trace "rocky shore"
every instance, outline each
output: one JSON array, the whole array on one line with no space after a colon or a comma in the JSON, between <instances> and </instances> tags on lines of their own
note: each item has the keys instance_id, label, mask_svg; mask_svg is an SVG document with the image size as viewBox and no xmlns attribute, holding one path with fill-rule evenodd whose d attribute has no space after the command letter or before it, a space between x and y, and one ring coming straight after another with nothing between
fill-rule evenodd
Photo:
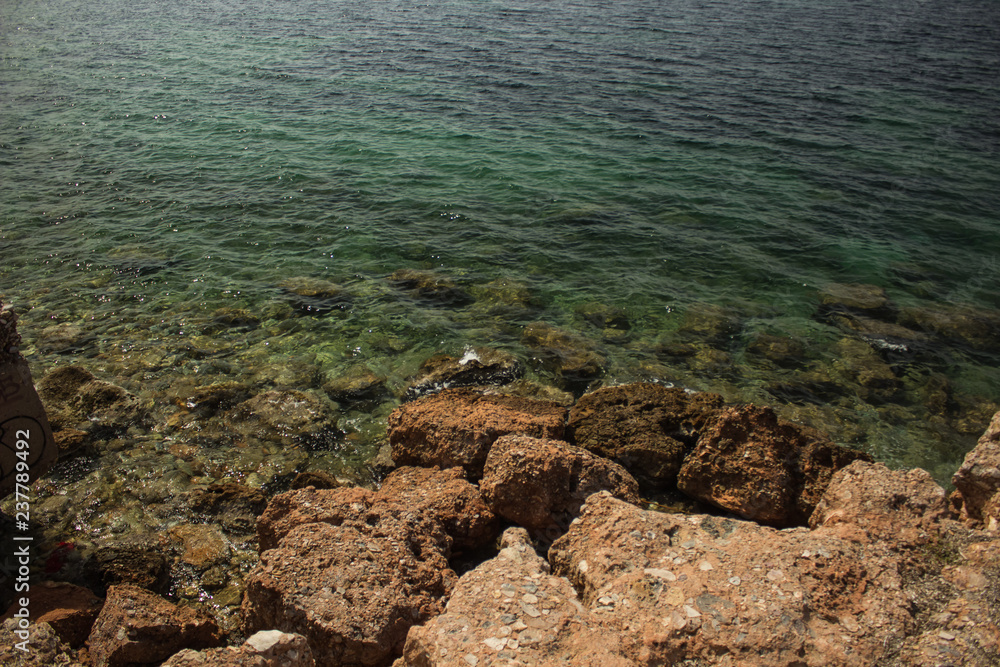
<instances>
[{"instance_id":1,"label":"rocky shore","mask_svg":"<svg viewBox=\"0 0 1000 667\"><path fill-rule=\"evenodd\" d=\"M15 651L17 618L3 623L0 663L15 665L307 665L405 667L507 665L992 665L1000 658L1000 412L953 479L957 490L950 496L923 470L891 470L829 440L821 433L781 419L767 407L725 404L720 396L642 383L597 389L571 405L474 389L444 389L403 404L388 417L393 468L378 489L342 486L319 475L269 499L241 485L216 485L188 500L216 523L254 520L259 561L248 562L237 627L224 627L205 611L168 601L155 544L106 557L101 599L83 587L57 583L33 587L30 653ZM204 574L233 551L210 522L173 528L162 542L184 545L179 560ZM105 388L82 375L67 405ZM134 423L139 408L120 396L123 419ZM262 403L256 427L269 427Z\"/></svg>"}]
</instances>

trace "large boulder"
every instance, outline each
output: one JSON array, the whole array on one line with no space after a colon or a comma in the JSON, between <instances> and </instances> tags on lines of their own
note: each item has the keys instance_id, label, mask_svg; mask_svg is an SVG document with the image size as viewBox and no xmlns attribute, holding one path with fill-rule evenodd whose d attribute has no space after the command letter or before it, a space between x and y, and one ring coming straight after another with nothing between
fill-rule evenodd
<instances>
[{"instance_id":1,"label":"large boulder","mask_svg":"<svg viewBox=\"0 0 1000 667\"><path fill-rule=\"evenodd\" d=\"M676 482L676 477L685 456L721 409L723 402L721 395L710 393L689 393L684 390L651 383L636 383L602 388L582 396L571 409L567 428L567 441L618 462L634 475L646 491L671 490Z\"/></svg>"},{"instance_id":2,"label":"large boulder","mask_svg":"<svg viewBox=\"0 0 1000 667\"><path fill-rule=\"evenodd\" d=\"M138 397L121 387L99 379L83 367L70 365L53 368L38 382L38 391L55 430L82 426L84 431L96 437L119 435L132 426L144 427L149 421L148 411L142 406Z\"/></svg>"},{"instance_id":3,"label":"large boulder","mask_svg":"<svg viewBox=\"0 0 1000 667\"><path fill-rule=\"evenodd\" d=\"M605 489L627 502L639 503L638 484L620 465L564 442L511 435L498 438L491 448L480 484L483 497L497 515L528 529L537 537L549 542L566 530L589 495Z\"/></svg>"},{"instance_id":4,"label":"large boulder","mask_svg":"<svg viewBox=\"0 0 1000 667\"><path fill-rule=\"evenodd\" d=\"M962 465L953 477L952 481L961 496L963 514L973 523L983 523L992 530L996 530L1000 522L1000 411L994 415L989 426L978 442L975 448L967 454Z\"/></svg>"},{"instance_id":5,"label":"large boulder","mask_svg":"<svg viewBox=\"0 0 1000 667\"><path fill-rule=\"evenodd\" d=\"M223 645L219 628L214 620L203 613L189 607L179 607L144 589L129 584L109 587L105 604L93 627L88 641L90 658L96 667L129 667L162 661L185 648L200 649Z\"/></svg>"},{"instance_id":6,"label":"large boulder","mask_svg":"<svg viewBox=\"0 0 1000 667\"><path fill-rule=\"evenodd\" d=\"M928 543L940 530L942 520L950 518L951 512L946 492L923 469L901 470L890 470L883 464L856 460L834 474L824 494L809 519L809 527L832 530L841 526L844 538L863 541L884 540L914 545Z\"/></svg>"},{"instance_id":7,"label":"large boulder","mask_svg":"<svg viewBox=\"0 0 1000 667\"><path fill-rule=\"evenodd\" d=\"M464 479L460 468L447 470L404 468L392 472L378 492L357 488L317 489L311 487L276 495L258 522L261 563L249 575L242 611L245 633L272 628L305 635L318 664L333 664L345 666L386 664L401 653L407 630L441 612L457 576L447 562L456 550L476 550L494 540L498 530L496 518L482 499L477 488Z\"/></svg>"},{"instance_id":8,"label":"large boulder","mask_svg":"<svg viewBox=\"0 0 1000 667\"><path fill-rule=\"evenodd\" d=\"M678 664L685 660L714 665L837 665L864 666L882 663L893 644L917 627L897 558L890 549L850 542L803 528L778 530L751 522L698 515L663 514L645 511L600 492L588 499L580 518L548 551L554 574L567 577L580 593L580 601L591 614L602 619L620 639L622 652L642 665Z\"/></svg>"},{"instance_id":9,"label":"large boulder","mask_svg":"<svg viewBox=\"0 0 1000 667\"><path fill-rule=\"evenodd\" d=\"M103 601L88 589L65 582L56 582L46 581L31 585L30 606L31 617L34 623L45 623L71 648L79 648L84 644L103 605ZM13 617L20 609L19 604L15 601L3 616L3 620Z\"/></svg>"},{"instance_id":10,"label":"large boulder","mask_svg":"<svg viewBox=\"0 0 1000 667\"><path fill-rule=\"evenodd\" d=\"M410 630L402 655L393 667L473 667L497 664L526 665L571 665L583 667L629 667L638 664L621 654L618 635L608 632L602 618L589 612L577 598L577 593L567 579L550 574L548 563L535 553L524 528L510 528L504 533L500 554L462 576L449 600L444 614Z\"/></svg>"},{"instance_id":11,"label":"large boulder","mask_svg":"<svg viewBox=\"0 0 1000 667\"><path fill-rule=\"evenodd\" d=\"M693 451L686 457L678 475L678 488L688 495L749 519L777 527L805 526L835 472L855 460L872 461L868 455L836 445L819 432L779 419L770 408L747 405L728 408L721 412L716 421L702 435Z\"/></svg>"},{"instance_id":12,"label":"large boulder","mask_svg":"<svg viewBox=\"0 0 1000 667\"><path fill-rule=\"evenodd\" d=\"M238 647L226 647L195 651L188 648L177 653L164 663L161 667L315 667L315 660L304 636L274 630L257 632Z\"/></svg>"},{"instance_id":13,"label":"large boulder","mask_svg":"<svg viewBox=\"0 0 1000 667\"><path fill-rule=\"evenodd\" d=\"M318 664L354 667L385 664L401 653L408 629L440 613L456 578L446 561L447 538L438 524L414 513L400 518L386 512L363 521L345 520L342 524L308 523L292 529L280 541L278 547L262 552L260 564L249 574L242 609L244 631L249 634L268 628L305 636Z\"/></svg>"},{"instance_id":14,"label":"large boulder","mask_svg":"<svg viewBox=\"0 0 1000 667\"><path fill-rule=\"evenodd\" d=\"M561 439L565 430L566 409L555 403L512 396L487 394L467 389L450 389L403 405L392 412L388 419L388 435L394 461L399 465L463 467L472 478L479 478L492 443L502 435L521 434L536 437Z\"/></svg>"},{"instance_id":15,"label":"large boulder","mask_svg":"<svg viewBox=\"0 0 1000 667\"><path fill-rule=\"evenodd\" d=\"M58 633L46 622L22 623L20 619L9 618L0 625L0 665L7 667L84 667L77 659L76 651L63 641Z\"/></svg>"}]
</instances>

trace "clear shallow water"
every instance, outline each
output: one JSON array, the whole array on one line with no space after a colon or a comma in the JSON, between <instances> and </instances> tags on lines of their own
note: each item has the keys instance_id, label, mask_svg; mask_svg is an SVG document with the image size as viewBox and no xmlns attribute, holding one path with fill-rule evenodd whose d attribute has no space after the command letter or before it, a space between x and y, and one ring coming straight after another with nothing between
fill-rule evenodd
<instances>
[{"instance_id":1,"label":"clear shallow water","mask_svg":"<svg viewBox=\"0 0 1000 667\"><path fill-rule=\"evenodd\" d=\"M38 374L59 363L77 362L145 397L161 425L175 409L169 397L181 387L254 377L261 389L282 365L306 368L285 384L310 388L360 365L383 375L398 394L426 356L479 344L506 349L527 360L532 380L559 384L521 340L525 324L541 320L583 336L606 360L602 383L652 379L724 393L728 399L768 403L894 465L920 465L946 481L1000 402L999 346L928 330L919 355L891 367L899 382L888 398L854 384L867 363L888 363L884 336L858 351L858 336L817 315L818 291L831 283L865 283L883 288L898 310L928 309L954 321L953 305L994 322L1000 261L1000 125L1000 7L987 0L951 2L567 2L177 2L117 1L50 3L26 0L0 8L0 289L22 312L26 351ZM283 279L314 276L342 284L352 296L349 306L321 316L289 316L280 309ZM385 280L394 270L432 269L478 297L471 305L440 305L412 298ZM342 427L358 436L339 455L358 464L375 448L391 398L376 409L344 411ZM794 340L798 364L775 365L754 355L752 344L762 333ZM592 302L625 310L629 331L601 331L580 314ZM219 308L248 309L257 319L252 326L218 327ZM531 297L504 302L488 285L511 280ZM52 343L68 327L76 327L68 345ZM917 330L927 317L894 318ZM184 435L153 427L169 441Z\"/></svg>"}]
</instances>

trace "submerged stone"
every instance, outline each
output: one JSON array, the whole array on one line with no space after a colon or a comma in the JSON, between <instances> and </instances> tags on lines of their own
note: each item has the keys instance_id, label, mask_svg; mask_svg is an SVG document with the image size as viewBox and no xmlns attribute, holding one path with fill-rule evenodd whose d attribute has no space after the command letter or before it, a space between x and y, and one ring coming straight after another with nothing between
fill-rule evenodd
<instances>
[{"instance_id":1,"label":"submerged stone","mask_svg":"<svg viewBox=\"0 0 1000 667\"><path fill-rule=\"evenodd\" d=\"M444 355L436 355L426 360L422 365L416 377L407 389L404 399L411 400L420 396L445 389L485 385L504 385L517 379L523 375L524 369L520 361L513 355L505 351L481 347L473 348L469 347L461 358Z\"/></svg>"},{"instance_id":2,"label":"submerged stone","mask_svg":"<svg viewBox=\"0 0 1000 667\"><path fill-rule=\"evenodd\" d=\"M350 305L351 299L350 294L342 286L326 280L305 276L298 276L282 281L278 286L283 290L285 300L296 309L306 314L315 315L321 315L332 311L345 309Z\"/></svg>"},{"instance_id":3,"label":"submerged stone","mask_svg":"<svg viewBox=\"0 0 1000 667\"><path fill-rule=\"evenodd\" d=\"M439 306L456 307L467 305L473 300L465 290L461 288L449 277L430 271L410 269L399 269L390 275L388 279L390 283L417 299Z\"/></svg>"}]
</instances>

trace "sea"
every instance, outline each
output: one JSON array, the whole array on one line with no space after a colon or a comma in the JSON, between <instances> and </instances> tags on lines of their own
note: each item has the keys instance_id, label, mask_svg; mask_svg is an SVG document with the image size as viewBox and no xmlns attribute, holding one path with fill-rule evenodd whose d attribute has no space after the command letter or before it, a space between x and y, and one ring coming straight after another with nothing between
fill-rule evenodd
<instances>
[{"instance_id":1,"label":"sea","mask_svg":"<svg viewBox=\"0 0 1000 667\"><path fill-rule=\"evenodd\" d=\"M161 527L170 517L143 512L156 498L136 490L168 478L167 494L229 480L275 490L294 472L315 469L364 479L385 436L385 421L430 356L468 357L483 348L510 353L524 365L523 391L568 401L596 387L644 381L721 394L730 402L773 406L783 418L814 427L892 467L923 467L945 486L1000 404L1000 3L991 0L188 0L5 0L0 6L0 296L19 313L24 352L38 381L54 368L74 363L134 394L152 417L57 468L44 496L69 495L81 514L72 522L79 540ZM339 441L275 469L273 447L248 459L223 438L188 442L185 393L231 382L251 391L303 391L318 395L342 377L374 377L383 392L367 404L336 404ZM190 447L212 450L215 467L194 465ZM589 360L582 372L559 364L575 354Z\"/></svg>"}]
</instances>

